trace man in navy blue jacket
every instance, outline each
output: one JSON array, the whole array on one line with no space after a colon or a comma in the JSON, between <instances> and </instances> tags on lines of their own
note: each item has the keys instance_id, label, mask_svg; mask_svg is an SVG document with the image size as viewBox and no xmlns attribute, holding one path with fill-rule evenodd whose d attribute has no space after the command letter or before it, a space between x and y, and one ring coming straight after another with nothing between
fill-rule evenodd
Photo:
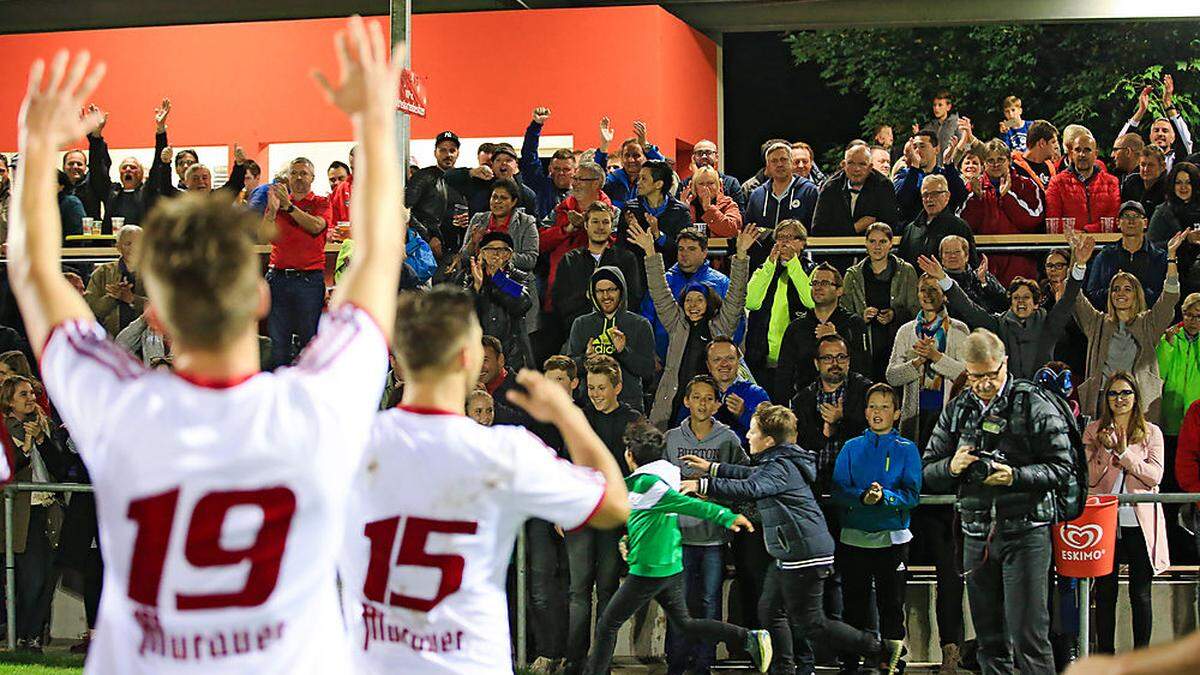
<instances>
[{"instance_id":1,"label":"man in navy blue jacket","mask_svg":"<svg viewBox=\"0 0 1200 675\"><path fill-rule=\"evenodd\" d=\"M608 173L603 190L609 197L613 204L622 204L637 197L637 182L641 168L647 160L665 161L665 158L656 146L648 143L646 136L646 125L640 121L634 121L635 136L624 140L620 147L621 168ZM607 167L608 156L607 148L615 134L606 116L601 122L600 129L600 145L594 155L596 163L603 167Z\"/></svg>"},{"instance_id":2,"label":"man in navy blue jacket","mask_svg":"<svg viewBox=\"0 0 1200 675\"><path fill-rule=\"evenodd\" d=\"M835 546L811 487L816 475L813 454L795 445L797 434L795 415L784 405L763 405L754 413L748 435L751 466L713 463L691 455L680 458L691 468L704 472L708 477L681 483L684 491L732 501L755 501L762 519L765 545L776 563L769 566L764 587L764 622L770 629L776 660L782 672L794 672L791 624L811 643L820 640L838 654L865 656L889 675L897 672L903 649L902 641L881 638L827 617L822 606L824 581L832 574ZM813 664L805 664L809 673Z\"/></svg>"},{"instance_id":3,"label":"man in navy blue jacket","mask_svg":"<svg viewBox=\"0 0 1200 675\"><path fill-rule=\"evenodd\" d=\"M547 107L534 108L531 121L525 132L519 163L520 175L525 185L534 191L536 198L536 216L539 222L553 212L558 203L570 195L572 179L574 175L577 162L574 152L568 148L561 148L554 153L549 163L548 172L543 168L539 156L540 135L551 112Z\"/></svg>"},{"instance_id":4,"label":"man in navy blue jacket","mask_svg":"<svg viewBox=\"0 0 1200 675\"><path fill-rule=\"evenodd\" d=\"M943 166L937 165L941 150L938 144L938 135L932 131L922 130L912 136L905 146L904 155L907 165L896 174L893 181L901 224L911 222L922 210L920 187L925 177L932 174L943 175L947 181L950 198L947 208L950 213L956 213L967 197L967 189L957 168L951 164Z\"/></svg>"},{"instance_id":5,"label":"man in navy blue jacket","mask_svg":"<svg viewBox=\"0 0 1200 675\"><path fill-rule=\"evenodd\" d=\"M768 180L754 190L749 196L744 216L745 222L752 222L761 229L773 232L776 225L783 220L792 219L800 220L808 230L811 226L819 191L810 179L792 175L792 148L787 142L774 142L764 153Z\"/></svg>"}]
</instances>

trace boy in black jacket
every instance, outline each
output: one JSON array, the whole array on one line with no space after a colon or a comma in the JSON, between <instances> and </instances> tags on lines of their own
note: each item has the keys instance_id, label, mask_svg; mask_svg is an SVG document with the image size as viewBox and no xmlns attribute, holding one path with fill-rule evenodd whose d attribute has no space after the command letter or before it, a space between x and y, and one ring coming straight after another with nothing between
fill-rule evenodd
<instances>
[{"instance_id":1,"label":"boy in black jacket","mask_svg":"<svg viewBox=\"0 0 1200 675\"><path fill-rule=\"evenodd\" d=\"M755 411L747 438L750 447L751 467L710 462L696 458L685 460L693 468L705 472L709 477L682 483L683 490L733 501L755 500L761 516L765 545L777 564L769 566L759 610L762 620L770 629L776 656L772 672L791 674L796 671L792 650L792 623L809 642L822 641L836 652L875 659L884 673L898 673L904 644L898 640L886 640L826 617L822 604L824 581L832 574L834 543L811 487L816 475L813 455L794 444L797 436L796 417L786 406L764 404Z\"/></svg>"},{"instance_id":2,"label":"boy in black jacket","mask_svg":"<svg viewBox=\"0 0 1200 675\"><path fill-rule=\"evenodd\" d=\"M587 657L591 627L593 585L596 592L596 616L600 618L618 586L622 565L618 545L624 529L606 530L584 528L565 534L570 580L566 673L577 673ZM585 405L585 415L591 426L617 460L623 475L628 476L631 472L625 457L624 433L629 424L643 416L618 398L622 390L621 365L610 355L594 355L585 360L585 385L589 404Z\"/></svg>"}]
</instances>

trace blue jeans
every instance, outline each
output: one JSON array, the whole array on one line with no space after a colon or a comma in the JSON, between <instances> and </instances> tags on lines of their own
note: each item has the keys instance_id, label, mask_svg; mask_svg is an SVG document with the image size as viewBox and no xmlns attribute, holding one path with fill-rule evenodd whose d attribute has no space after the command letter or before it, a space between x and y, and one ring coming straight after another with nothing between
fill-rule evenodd
<instances>
[{"instance_id":1,"label":"blue jeans","mask_svg":"<svg viewBox=\"0 0 1200 675\"><path fill-rule=\"evenodd\" d=\"M701 546L683 545L682 550L684 592L689 615L694 618L720 620L722 612L721 593L724 573L723 545ZM681 673L686 669L698 674L707 673L715 663L715 643L697 639L687 635L674 622L668 622L665 649L670 673Z\"/></svg>"},{"instance_id":2,"label":"blue jeans","mask_svg":"<svg viewBox=\"0 0 1200 675\"><path fill-rule=\"evenodd\" d=\"M324 271L270 270L266 276L271 295L271 306L267 321L269 334L272 344L272 360L275 366L289 365L299 352L293 348L293 335L298 339L298 350L302 348L315 336L324 302Z\"/></svg>"}]
</instances>

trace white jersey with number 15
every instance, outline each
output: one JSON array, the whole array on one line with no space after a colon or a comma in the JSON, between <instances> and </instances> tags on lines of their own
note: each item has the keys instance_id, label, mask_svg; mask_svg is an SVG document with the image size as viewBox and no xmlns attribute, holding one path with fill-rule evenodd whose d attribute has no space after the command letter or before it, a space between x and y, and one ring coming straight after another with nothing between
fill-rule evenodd
<instances>
[{"instance_id":1,"label":"white jersey with number 15","mask_svg":"<svg viewBox=\"0 0 1200 675\"><path fill-rule=\"evenodd\" d=\"M600 506L605 486L600 473L562 460L529 432L518 427L483 427L463 415L401 407L379 414L351 492L340 570L343 587L343 605L356 659L355 673L456 674L492 675L512 671L505 577L519 527L531 516L548 520L570 530L584 525Z\"/></svg>"}]
</instances>

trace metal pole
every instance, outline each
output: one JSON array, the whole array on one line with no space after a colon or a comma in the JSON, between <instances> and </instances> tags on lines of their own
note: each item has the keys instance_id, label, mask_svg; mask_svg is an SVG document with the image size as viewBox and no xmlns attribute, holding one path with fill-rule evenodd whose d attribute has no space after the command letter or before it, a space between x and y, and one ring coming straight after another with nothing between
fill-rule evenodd
<instances>
[{"instance_id":1,"label":"metal pole","mask_svg":"<svg viewBox=\"0 0 1200 675\"><path fill-rule=\"evenodd\" d=\"M11 485L4 489L5 547L5 602L7 618L7 646L10 652L16 649L15 567L13 547L13 523L14 489Z\"/></svg>"},{"instance_id":2,"label":"metal pole","mask_svg":"<svg viewBox=\"0 0 1200 675\"><path fill-rule=\"evenodd\" d=\"M527 582L526 569L528 552L527 545L526 527L522 526L518 532L518 536L516 556L516 612L517 616L516 653L516 664L519 669L526 666L527 632L526 616L527 608Z\"/></svg>"},{"instance_id":3,"label":"metal pole","mask_svg":"<svg viewBox=\"0 0 1200 675\"><path fill-rule=\"evenodd\" d=\"M409 50L405 57L405 66L409 67L411 63L411 6L409 0L390 0L390 36L392 48L402 42L406 42ZM395 121L398 151L401 162L402 190L409 163L409 152L410 132L409 115L397 109L395 115ZM400 92L395 92L398 98Z\"/></svg>"},{"instance_id":4,"label":"metal pole","mask_svg":"<svg viewBox=\"0 0 1200 675\"><path fill-rule=\"evenodd\" d=\"M1089 651L1089 642L1090 628L1089 624L1090 614L1090 586L1092 579L1083 577L1079 582L1079 625L1077 642L1078 656L1081 659L1087 656Z\"/></svg>"}]
</instances>

